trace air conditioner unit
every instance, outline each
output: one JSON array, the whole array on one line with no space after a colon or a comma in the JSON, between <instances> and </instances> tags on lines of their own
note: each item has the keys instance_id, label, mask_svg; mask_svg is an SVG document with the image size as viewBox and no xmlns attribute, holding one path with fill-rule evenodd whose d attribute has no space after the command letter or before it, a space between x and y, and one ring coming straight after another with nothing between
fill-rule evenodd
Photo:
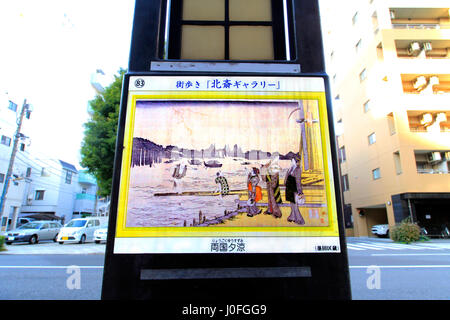
<instances>
[{"instance_id":1,"label":"air conditioner unit","mask_svg":"<svg viewBox=\"0 0 450 320\"><path fill-rule=\"evenodd\" d=\"M426 126L432 125L431 124L433 120L433 117L431 113L427 113L423 115L421 121L420 120L421 125Z\"/></svg>"},{"instance_id":2,"label":"air conditioner unit","mask_svg":"<svg viewBox=\"0 0 450 320\"><path fill-rule=\"evenodd\" d=\"M423 89L427 86L428 82L425 76L419 76L414 83L414 87L417 91L421 91Z\"/></svg>"},{"instance_id":3,"label":"air conditioner unit","mask_svg":"<svg viewBox=\"0 0 450 320\"><path fill-rule=\"evenodd\" d=\"M428 51L432 51L432 44L429 42L425 42L427 43L423 43L423 49L428 52Z\"/></svg>"},{"instance_id":4,"label":"air conditioner unit","mask_svg":"<svg viewBox=\"0 0 450 320\"><path fill-rule=\"evenodd\" d=\"M436 118L436 122L439 123L445 122L447 121L447 117L445 113L443 112L441 112L437 114Z\"/></svg>"},{"instance_id":5,"label":"air conditioner unit","mask_svg":"<svg viewBox=\"0 0 450 320\"><path fill-rule=\"evenodd\" d=\"M419 42L412 42L408 48L408 53L409 55L413 55L415 56L419 54L421 50L421 47Z\"/></svg>"},{"instance_id":6,"label":"air conditioner unit","mask_svg":"<svg viewBox=\"0 0 450 320\"><path fill-rule=\"evenodd\" d=\"M432 152L427 154L427 158L428 162L437 162L442 160L440 152Z\"/></svg>"},{"instance_id":7,"label":"air conditioner unit","mask_svg":"<svg viewBox=\"0 0 450 320\"><path fill-rule=\"evenodd\" d=\"M429 81L430 85L439 85L440 81L439 82L439 77L435 76L431 76L433 77L430 77Z\"/></svg>"}]
</instances>

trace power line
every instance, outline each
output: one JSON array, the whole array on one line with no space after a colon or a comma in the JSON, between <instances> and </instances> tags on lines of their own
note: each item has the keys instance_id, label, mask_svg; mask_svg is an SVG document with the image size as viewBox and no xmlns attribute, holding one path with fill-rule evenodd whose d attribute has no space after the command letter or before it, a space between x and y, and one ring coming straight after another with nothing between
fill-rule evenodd
<instances>
[{"instance_id":1,"label":"power line","mask_svg":"<svg viewBox=\"0 0 450 320\"><path fill-rule=\"evenodd\" d=\"M62 190L61 185L57 185L52 183L48 181L36 180L38 181L32 182L30 183L34 185L33 186L35 191L37 190L36 187L42 186L47 188L50 190L56 191L67 194L73 195L78 193L80 192L73 191L75 192L70 192ZM37 176L35 177L39 177L41 176L37 173L33 173L32 171L32 175ZM32 168L36 169L36 167L30 166ZM22 161L24 160L20 159L18 160ZM55 177L59 177L60 179L60 175ZM31 180L31 177L27 177L30 178ZM39 171L39 169L36 170Z\"/></svg>"},{"instance_id":2,"label":"power line","mask_svg":"<svg viewBox=\"0 0 450 320\"><path fill-rule=\"evenodd\" d=\"M58 189L53 189L58 191L61 190L61 185L57 185L47 181L38 180L38 181L32 183L36 185L41 184L53 187ZM33 171L32 170L31 175L36 177L38 178L42 176L38 173L33 173ZM31 165L28 166L32 168L32 169L36 169L39 173L39 168L37 168ZM55 177L60 178L64 178L60 176L58 176L60 175L55 175ZM19 160L23 162L23 160L19 158ZM26 177L31 179L33 177Z\"/></svg>"}]
</instances>

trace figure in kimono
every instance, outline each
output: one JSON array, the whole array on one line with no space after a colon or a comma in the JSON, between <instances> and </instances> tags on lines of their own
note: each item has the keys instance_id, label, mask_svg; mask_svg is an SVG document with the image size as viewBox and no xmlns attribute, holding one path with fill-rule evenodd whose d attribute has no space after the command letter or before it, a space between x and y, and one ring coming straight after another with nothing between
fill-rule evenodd
<instances>
[{"instance_id":1,"label":"figure in kimono","mask_svg":"<svg viewBox=\"0 0 450 320\"><path fill-rule=\"evenodd\" d=\"M304 226L305 222L299 210L298 205L305 203L305 195L303 194L303 190L301 182L302 169L301 168L301 157L299 156L291 160L291 166L288 170L285 178L286 194L286 201L290 202L291 212L290 216L288 217L288 221L296 223Z\"/></svg>"},{"instance_id":2,"label":"figure in kimono","mask_svg":"<svg viewBox=\"0 0 450 320\"><path fill-rule=\"evenodd\" d=\"M172 174L173 182L173 186L175 190L178 194L181 194L182 193L181 184L181 179L185 177L187 172L187 164L183 162L178 164L174 167L174 170Z\"/></svg>"},{"instance_id":3,"label":"figure in kimono","mask_svg":"<svg viewBox=\"0 0 450 320\"><path fill-rule=\"evenodd\" d=\"M281 194L279 184L279 172L282 170L278 164L278 158L275 158L265 165L262 165L262 179L266 182L268 195L268 207L264 214L272 215L276 218L281 218L282 214L278 204L282 203Z\"/></svg>"},{"instance_id":4,"label":"figure in kimono","mask_svg":"<svg viewBox=\"0 0 450 320\"><path fill-rule=\"evenodd\" d=\"M229 187L227 179L225 177L221 171L220 171L216 173L217 177L215 179L215 183L219 185L218 186L216 189L216 192L220 192L221 197L222 197L229 194Z\"/></svg>"},{"instance_id":5,"label":"figure in kimono","mask_svg":"<svg viewBox=\"0 0 450 320\"><path fill-rule=\"evenodd\" d=\"M247 212L247 216L252 217L261 213L262 210L257 208L256 203L262 199L261 187L257 185L260 183L259 172L260 172L258 168L253 167L248 174L247 181L248 193Z\"/></svg>"}]
</instances>

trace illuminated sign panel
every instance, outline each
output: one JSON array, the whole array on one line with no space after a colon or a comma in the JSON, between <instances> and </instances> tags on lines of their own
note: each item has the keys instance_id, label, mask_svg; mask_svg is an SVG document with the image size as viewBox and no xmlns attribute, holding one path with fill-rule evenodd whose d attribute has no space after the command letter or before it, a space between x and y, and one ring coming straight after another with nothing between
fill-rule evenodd
<instances>
[{"instance_id":1,"label":"illuminated sign panel","mask_svg":"<svg viewBox=\"0 0 450 320\"><path fill-rule=\"evenodd\" d=\"M333 177L324 80L318 77L204 76L130 76L128 86L127 110L125 127L114 251L118 254L163 253L341 253Z\"/></svg>"}]
</instances>

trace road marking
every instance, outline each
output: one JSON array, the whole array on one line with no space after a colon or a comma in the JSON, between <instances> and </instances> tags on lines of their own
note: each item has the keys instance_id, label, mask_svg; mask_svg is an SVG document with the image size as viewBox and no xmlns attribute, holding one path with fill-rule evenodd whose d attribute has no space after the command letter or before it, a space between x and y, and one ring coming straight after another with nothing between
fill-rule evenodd
<instances>
[{"instance_id":1,"label":"road marking","mask_svg":"<svg viewBox=\"0 0 450 320\"><path fill-rule=\"evenodd\" d=\"M353 250L383 250L444 250L448 248L437 245L430 245L418 244L414 245L408 244L388 243L384 244L377 244L361 242L355 243L357 244L351 243L347 243L348 249Z\"/></svg>"},{"instance_id":2,"label":"road marking","mask_svg":"<svg viewBox=\"0 0 450 320\"><path fill-rule=\"evenodd\" d=\"M383 249L376 247L370 247L364 244L365 245L355 244L351 244L351 246L358 248L362 248L364 250L370 249L375 250L383 250Z\"/></svg>"},{"instance_id":3,"label":"road marking","mask_svg":"<svg viewBox=\"0 0 450 320\"><path fill-rule=\"evenodd\" d=\"M358 243L359 245L368 247L370 249L375 248L373 247L384 249L397 250L401 250L404 248L396 246L392 246L389 244L380 244Z\"/></svg>"},{"instance_id":4,"label":"road marking","mask_svg":"<svg viewBox=\"0 0 450 320\"><path fill-rule=\"evenodd\" d=\"M68 266L0 266L0 269L66 269L70 267L74 267L75 266L81 269L102 269L105 267L101 266L81 266L72 265Z\"/></svg>"},{"instance_id":5,"label":"road marking","mask_svg":"<svg viewBox=\"0 0 450 320\"><path fill-rule=\"evenodd\" d=\"M363 248L365 249L361 248L358 248L354 246L351 244L347 244L347 249L355 250L359 251L363 251L367 249Z\"/></svg>"},{"instance_id":6,"label":"road marking","mask_svg":"<svg viewBox=\"0 0 450 320\"><path fill-rule=\"evenodd\" d=\"M397 265L385 266L372 265L368 266L349 266L350 269L366 269L370 267L387 268L450 268L450 265ZM0 266L0 269L66 269L70 267L75 267L72 265L70 266ZM103 266L76 266L82 269L103 269Z\"/></svg>"}]
</instances>

